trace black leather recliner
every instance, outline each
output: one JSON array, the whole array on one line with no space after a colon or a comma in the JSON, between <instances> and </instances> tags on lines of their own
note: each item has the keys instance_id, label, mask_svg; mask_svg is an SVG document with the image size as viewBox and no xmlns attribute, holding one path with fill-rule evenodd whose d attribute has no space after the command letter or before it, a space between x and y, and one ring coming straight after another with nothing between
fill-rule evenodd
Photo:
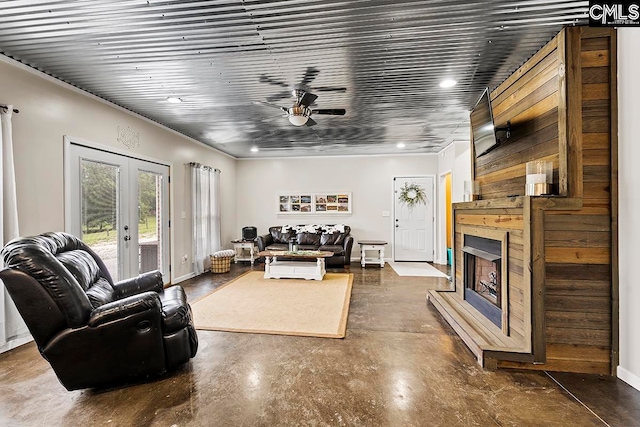
<instances>
[{"instance_id":1,"label":"black leather recliner","mask_svg":"<svg viewBox=\"0 0 640 427\"><path fill-rule=\"evenodd\" d=\"M6 268L0 272L0 276L35 340L41 354L51 365L62 384L69 390L117 385L160 373L186 362L197 353L198 342L192 319L191 309L181 286L174 286L164 289L161 272L153 271L134 278L114 283L102 260L84 243L74 236L59 231L36 236L14 239L3 248L2 253Z\"/></svg>"}]
</instances>

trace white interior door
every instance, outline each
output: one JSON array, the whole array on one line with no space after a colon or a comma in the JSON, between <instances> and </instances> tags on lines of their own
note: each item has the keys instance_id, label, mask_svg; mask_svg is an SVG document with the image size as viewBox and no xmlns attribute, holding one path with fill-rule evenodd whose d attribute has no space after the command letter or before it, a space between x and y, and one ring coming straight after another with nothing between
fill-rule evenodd
<instances>
[{"instance_id":1,"label":"white interior door","mask_svg":"<svg viewBox=\"0 0 640 427\"><path fill-rule=\"evenodd\" d=\"M434 233L434 177L395 177L394 182L394 198L395 202L394 217L394 261L434 261ZM425 191L426 199L426 204L417 204L411 208L399 201L399 196L405 184L417 184Z\"/></svg>"},{"instance_id":2,"label":"white interior door","mask_svg":"<svg viewBox=\"0 0 640 427\"><path fill-rule=\"evenodd\" d=\"M67 230L82 239L102 258L115 281L137 276L141 273L157 269L162 272L165 283L169 282L169 243L168 166L70 143L66 175L69 181L65 195L67 199L66 226Z\"/></svg>"}]
</instances>

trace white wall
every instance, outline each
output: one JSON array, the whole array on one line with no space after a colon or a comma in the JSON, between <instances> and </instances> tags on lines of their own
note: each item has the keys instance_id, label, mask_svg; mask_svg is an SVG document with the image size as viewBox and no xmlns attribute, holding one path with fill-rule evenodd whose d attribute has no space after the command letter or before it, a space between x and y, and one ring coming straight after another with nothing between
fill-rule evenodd
<instances>
[{"instance_id":1,"label":"white wall","mask_svg":"<svg viewBox=\"0 0 640 427\"><path fill-rule=\"evenodd\" d=\"M458 142L451 144L439 153L438 158L438 176L437 180L438 194L438 229L437 234L436 257L437 262L441 264L446 264L446 215L445 197L442 179L447 173L451 173L452 185L451 203L462 202L464 194L464 182L471 179L470 141Z\"/></svg>"},{"instance_id":2,"label":"white wall","mask_svg":"<svg viewBox=\"0 0 640 427\"><path fill-rule=\"evenodd\" d=\"M391 258L391 244L393 240L393 176L402 176L437 175L437 155L412 155L410 156L384 156L243 160L238 160L237 171L238 211L238 237L243 226L252 225L258 227L258 234L266 234L270 226L289 224L331 223L343 223L350 226L355 240L362 239L380 239L388 242L386 257ZM277 193L288 192L336 192L343 191L352 193L352 215L277 215ZM392 215L386 218L382 216L383 211L389 211ZM352 258L357 258L356 249L352 254Z\"/></svg>"},{"instance_id":3,"label":"white wall","mask_svg":"<svg viewBox=\"0 0 640 427\"><path fill-rule=\"evenodd\" d=\"M462 143L455 143L454 174L452 184L452 203L460 202L464 201L464 181L471 181L471 150L470 141Z\"/></svg>"},{"instance_id":4,"label":"white wall","mask_svg":"<svg viewBox=\"0 0 640 427\"><path fill-rule=\"evenodd\" d=\"M450 172L452 175L452 203L462 202L464 194L464 182L471 180L471 169L470 146L470 141L464 142L456 142L448 146L438 154L438 174L441 175Z\"/></svg>"},{"instance_id":5,"label":"white wall","mask_svg":"<svg viewBox=\"0 0 640 427\"><path fill-rule=\"evenodd\" d=\"M640 194L637 189L640 178L640 147L638 135L638 118L640 114L640 81L637 76L637 71L640 67L640 32L634 28L618 29L618 65L619 159L619 274L620 307L619 320L620 357L617 375L640 391L640 283L636 266L640 257L640 250L638 246L640 239L640 224L637 219L640 212Z\"/></svg>"},{"instance_id":6,"label":"white wall","mask_svg":"<svg viewBox=\"0 0 640 427\"><path fill-rule=\"evenodd\" d=\"M117 127L129 127L140 134L140 147L128 151L134 156L138 154L172 163L171 189L173 200L171 211L174 255L172 261L173 277L181 277L191 273L191 210L185 162L195 161L221 169L222 205L222 229L223 245L228 247L231 238L236 236L236 195L235 176L236 160L169 130L71 88L54 82L43 74L27 70L25 66L0 57L0 103L13 105L21 111L12 118L18 201L18 209L21 235L30 235L48 231L64 230L63 155L63 136L67 135L124 150L129 150L117 140ZM189 262L181 265L181 256L188 254ZM179 218L182 211L187 213L187 219Z\"/></svg>"}]
</instances>

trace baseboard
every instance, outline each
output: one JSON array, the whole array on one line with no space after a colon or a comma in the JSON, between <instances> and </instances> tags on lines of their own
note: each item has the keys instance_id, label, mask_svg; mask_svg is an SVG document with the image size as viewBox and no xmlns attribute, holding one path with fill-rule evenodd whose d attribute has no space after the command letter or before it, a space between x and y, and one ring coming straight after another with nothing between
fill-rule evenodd
<instances>
[{"instance_id":1,"label":"baseboard","mask_svg":"<svg viewBox=\"0 0 640 427\"><path fill-rule=\"evenodd\" d=\"M358 263L358 265L361 261L361 257L359 256L357 257L352 257L351 260L352 263ZM393 261L393 259L384 257L384 261L388 263L388 262Z\"/></svg>"},{"instance_id":2,"label":"baseboard","mask_svg":"<svg viewBox=\"0 0 640 427\"><path fill-rule=\"evenodd\" d=\"M187 280L195 277L195 273L193 272L190 273L176 278L172 280L172 284L174 285Z\"/></svg>"},{"instance_id":3,"label":"baseboard","mask_svg":"<svg viewBox=\"0 0 640 427\"><path fill-rule=\"evenodd\" d=\"M1 346L0 347L0 354L11 350L27 343L33 341L33 337L29 334L27 334L27 335L10 341Z\"/></svg>"},{"instance_id":4,"label":"baseboard","mask_svg":"<svg viewBox=\"0 0 640 427\"><path fill-rule=\"evenodd\" d=\"M634 388L640 391L640 377L631 372L619 365L618 364L617 370L617 374L618 378L625 382Z\"/></svg>"}]
</instances>

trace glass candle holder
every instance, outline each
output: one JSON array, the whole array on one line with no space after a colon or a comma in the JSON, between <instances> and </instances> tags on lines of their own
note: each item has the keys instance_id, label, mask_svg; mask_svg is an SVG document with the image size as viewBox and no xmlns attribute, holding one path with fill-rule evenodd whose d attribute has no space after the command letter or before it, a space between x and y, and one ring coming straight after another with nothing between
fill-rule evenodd
<instances>
[{"instance_id":1,"label":"glass candle holder","mask_svg":"<svg viewBox=\"0 0 640 427\"><path fill-rule=\"evenodd\" d=\"M528 196L538 196L552 193L551 192L551 188L553 177L553 163L550 161L545 161L537 160L533 161L527 162L526 167L526 175L525 194Z\"/></svg>"},{"instance_id":2,"label":"glass candle holder","mask_svg":"<svg viewBox=\"0 0 640 427\"><path fill-rule=\"evenodd\" d=\"M480 190L479 183L476 179L472 181L464 181L464 201L472 201L480 199Z\"/></svg>"}]
</instances>

